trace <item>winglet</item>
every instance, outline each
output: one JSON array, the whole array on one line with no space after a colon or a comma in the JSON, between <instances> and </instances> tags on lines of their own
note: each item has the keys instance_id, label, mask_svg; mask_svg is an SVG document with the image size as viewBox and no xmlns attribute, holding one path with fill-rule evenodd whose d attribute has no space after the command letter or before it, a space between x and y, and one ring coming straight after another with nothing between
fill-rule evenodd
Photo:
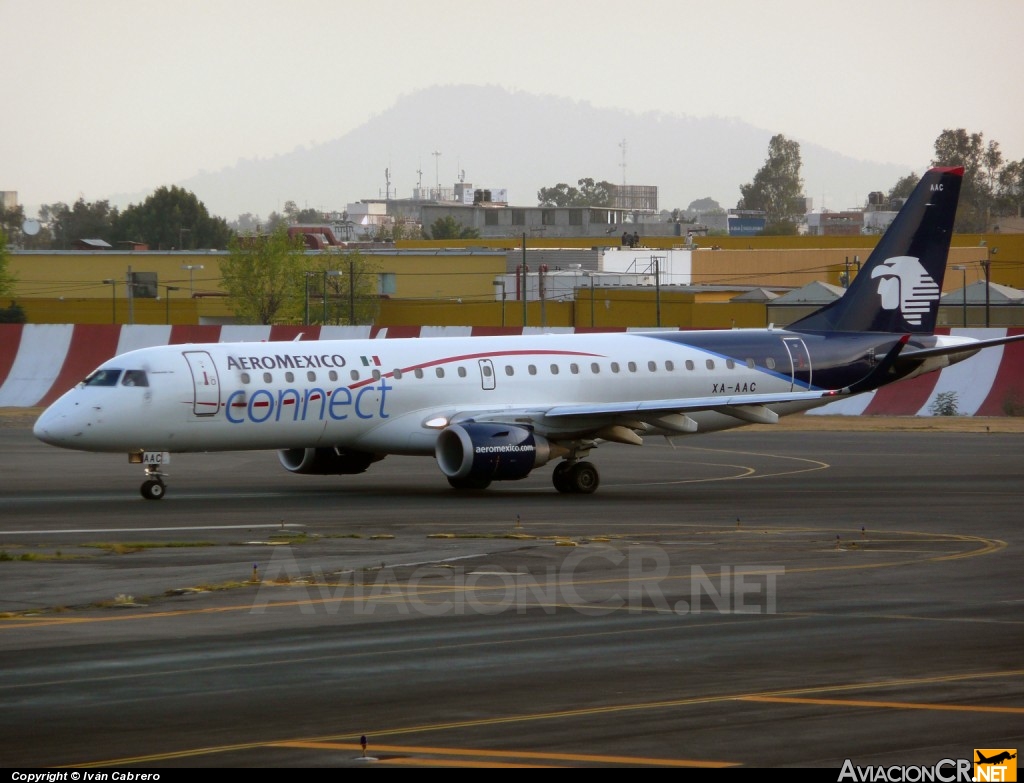
<instances>
[{"instance_id":1,"label":"winglet","mask_svg":"<svg viewBox=\"0 0 1024 783\"><path fill-rule=\"evenodd\" d=\"M890 381L886 377L901 352L908 342L911 335L903 334L885 356L865 377L845 388L842 393L849 394L857 394L876 389Z\"/></svg>"}]
</instances>

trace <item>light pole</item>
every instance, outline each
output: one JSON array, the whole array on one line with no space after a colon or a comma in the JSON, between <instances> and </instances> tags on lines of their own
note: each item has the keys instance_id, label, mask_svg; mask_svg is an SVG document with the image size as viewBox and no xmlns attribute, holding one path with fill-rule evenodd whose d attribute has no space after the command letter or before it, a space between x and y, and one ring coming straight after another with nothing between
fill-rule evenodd
<instances>
[{"instance_id":1,"label":"light pole","mask_svg":"<svg viewBox=\"0 0 1024 783\"><path fill-rule=\"evenodd\" d=\"M323 272L323 317L322 324L326 325L328 321L328 277L340 277L343 273L339 270L329 270L325 269Z\"/></svg>"},{"instance_id":2,"label":"light pole","mask_svg":"<svg viewBox=\"0 0 1024 783\"><path fill-rule=\"evenodd\" d=\"M106 285L110 285L112 290L112 324L117 324L116 315L116 288L118 281L115 279L105 279L101 282Z\"/></svg>"},{"instance_id":3,"label":"light pole","mask_svg":"<svg viewBox=\"0 0 1024 783\"><path fill-rule=\"evenodd\" d=\"M590 312L591 328L595 328L595 281L594 283L595 275L594 271L584 271L584 275L588 277L590 281Z\"/></svg>"},{"instance_id":4,"label":"light pole","mask_svg":"<svg viewBox=\"0 0 1024 783\"><path fill-rule=\"evenodd\" d=\"M652 256L651 258L655 273L656 301L656 326L660 328L661 326L661 301L660 278L660 263L661 257L657 256Z\"/></svg>"},{"instance_id":5,"label":"light pole","mask_svg":"<svg viewBox=\"0 0 1024 783\"><path fill-rule=\"evenodd\" d=\"M982 240L982 246L986 247L986 259L980 262L985 272L985 328L990 327L990 295L991 273L991 256L998 253L998 248L988 248L985 240Z\"/></svg>"},{"instance_id":6,"label":"light pole","mask_svg":"<svg viewBox=\"0 0 1024 783\"><path fill-rule=\"evenodd\" d=\"M506 322L505 312L506 290L506 285L503 277L494 278L493 284L497 290L500 286L501 292L501 326L505 328Z\"/></svg>"},{"instance_id":7,"label":"light pole","mask_svg":"<svg viewBox=\"0 0 1024 783\"><path fill-rule=\"evenodd\" d=\"M194 297L194 271L201 271L205 268L203 264L184 264L180 268L189 272L189 283L190 297Z\"/></svg>"},{"instance_id":8,"label":"light pole","mask_svg":"<svg viewBox=\"0 0 1024 783\"><path fill-rule=\"evenodd\" d=\"M953 265L949 268L962 272L962 301L963 323L963 327L967 328L967 314L966 291L966 275L967 267L964 265Z\"/></svg>"},{"instance_id":9,"label":"light pole","mask_svg":"<svg viewBox=\"0 0 1024 783\"><path fill-rule=\"evenodd\" d=\"M165 323L169 325L170 323L170 292L180 290L180 287L161 284L161 287L165 289Z\"/></svg>"},{"instance_id":10,"label":"light pole","mask_svg":"<svg viewBox=\"0 0 1024 783\"><path fill-rule=\"evenodd\" d=\"M309 283L309 278L317 274L315 271L304 271L304 325L309 325L310 321Z\"/></svg>"}]
</instances>

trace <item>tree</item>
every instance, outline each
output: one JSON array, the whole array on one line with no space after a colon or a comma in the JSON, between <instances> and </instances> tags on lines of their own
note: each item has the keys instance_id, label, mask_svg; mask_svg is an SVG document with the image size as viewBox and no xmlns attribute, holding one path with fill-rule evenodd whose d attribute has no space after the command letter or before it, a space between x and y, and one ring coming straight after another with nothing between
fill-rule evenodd
<instances>
[{"instance_id":1,"label":"tree","mask_svg":"<svg viewBox=\"0 0 1024 783\"><path fill-rule=\"evenodd\" d=\"M335 252L328 250L317 255L307 257L307 269L311 295L320 307L310 306L310 323L347 324L373 324L379 312L378 265L375 260L356 251Z\"/></svg>"},{"instance_id":2,"label":"tree","mask_svg":"<svg viewBox=\"0 0 1024 783\"><path fill-rule=\"evenodd\" d=\"M301 236L289 237L285 226L270 235L257 237L232 237L229 246L229 256L221 265L222 284L240 321L244 323L269 324L285 320L301 320L305 301L303 286L307 282L304 241Z\"/></svg>"},{"instance_id":3,"label":"tree","mask_svg":"<svg viewBox=\"0 0 1024 783\"><path fill-rule=\"evenodd\" d=\"M706 197L692 201L686 209L686 213L711 213L720 214L724 211L719 203L711 197Z\"/></svg>"},{"instance_id":4,"label":"tree","mask_svg":"<svg viewBox=\"0 0 1024 783\"><path fill-rule=\"evenodd\" d=\"M119 216L116 207L112 208L107 200L88 203L80 198L70 207L61 202L41 206L39 213L40 220L46 227L52 238L52 243L55 249L68 250L77 239L101 239L114 245L116 235L115 224Z\"/></svg>"},{"instance_id":5,"label":"tree","mask_svg":"<svg viewBox=\"0 0 1024 783\"><path fill-rule=\"evenodd\" d=\"M904 199L908 198L921 178L914 172L911 173L899 179L895 185L889 190L887 198L890 203L895 199Z\"/></svg>"},{"instance_id":6,"label":"tree","mask_svg":"<svg viewBox=\"0 0 1024 783\"><path fill-rule=\"evenodd\" d=\"M470 239L479 237L479 231L474 228L463 226L451 215L436 219L431 225L429 233L424 229L424 238L429 239Z\"/></svg>"},{"instance_id":7,"label":"tree","mask_svg":"<svg viewBox=\"0 0 1024 783\"><path fill-rule=\"evenodd\" d=\"M286 228L289 224L287 217L273 210L268 216L264 229L267 233L274 233L282 227Z\"/></svg>"},{"instance_id":8,"label":"tree","mask_svg":"<svg viewBox=\"0 0 1024 783\"><path fill-rule=\"evenodd\" d=\"M741 198L737 205L738 209L764 211L766 218L765 234L796 234L796 216L802 214L799 204L803 193L803 183L800 176L801 160L799 143L788 139L779 134L770 138L767 162L755 175L753 182L741 185Z\"/></svg>"},{"instance_id":9,"label":"tree","mask_svg":"<svg viewBox=\"0 0 1024 783\"><path fill-rule=\"evenodd\" d=\"M8 296L13 293L15 278L8 271L8 252L7 248L8 238L4 230L0 227L0 297Z\"/></svg>"},{"instance_id":10,"label":"tree","mask_svg":"<svg viewBox=\"0 0 1024 783\"><path fill-rule=\"evenodd\" d=\"M6 233L7 237L11 237L20 232L25 219L24 210L23 205L16 205L13 207L5 208L0 211L0 230Z\"/></svg>"},{"instance_id":11,"label":"tree","mask_svg":"<svg viewBox=\"0 0 1024 783\"><path fill-rule=\"evenodd\" d=\"M999 188L998 199L999 210L1001 214L1015 215L1020 217L1024 203L1024 160L1008 163L998 175L998 184Z\"/></svg>"},{"instance_id":12,"label":"tree","mask_svg":"<svg viewBox=\"0 0 1024 783\"><path fill-rule=\"evenodd\" d=\"M223 248L228 246L234 234L224 219L211 216L203 203L192 193L176 186L159 188L141 204L128 206L115 221L115 240L143 242L154 249Z\"/></svg>"},{"instance_id":13,"label":"tree","mask_svg":"<svg viewBox=\"0 0 1024 783\"><path fill-rule=\"evenodd\" d=\"M546 207L607 207L612 206L616 185L606 181L595 182L594 178L584 178L577 181L578 188L572 187L563 182L549 188L541 188L537 194L539 206Z\"/></svg>"}]
</instances>

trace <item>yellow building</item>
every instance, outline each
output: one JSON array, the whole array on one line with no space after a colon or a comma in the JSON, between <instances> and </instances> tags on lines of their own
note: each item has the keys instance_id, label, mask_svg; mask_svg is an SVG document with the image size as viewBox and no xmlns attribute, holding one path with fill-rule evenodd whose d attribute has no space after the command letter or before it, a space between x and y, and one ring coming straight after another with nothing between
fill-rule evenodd
<instances>
[{"instance_id":1,"label":"yellow building","mask_svg":"<svg viewBox=\"0 0 1024 783\"><path fill-rule=\"evenodd\" d=\"M845 275L856 276L857 262L866 260L878 237L859 237L715 237L700 240L704 246L692 254L692 287L598 289L578 288L572 302L526 302L525 324L530 326L607 328L656 325L659 312L662 325L701 328L766 325L765 303L730 301L750 288L792 289L817 281L841 286ZM12 251L8 271L16 278L13 300L23 308L30 323L94 323L187 324L232 322L234 314L221 286L220 264L228 255L221 251ZM504 301L494 279L508 272L509 250L521 249L516 240L403 241L390 248L359 248L376 275L376 291L381 297L378 325L424 325L523 326L525 309L509 290ZM949 265L960 268L945 275L944 291L949 292L985 279L984 265L989 262L992 282L1024 290L1024 234L955 235ZM155 274L155 298L126 298L128 272ZM530 239L528 248L594 248L594 237L571 239ZM678 236L646 240L652 250L678 247ZM311 281L312 313L319 313L321 290ZM344 254L339 254L337 267L344 275L347 268ZM344 303L340 303L341 319L345 319Z\"/></svg>"}]
</instances>

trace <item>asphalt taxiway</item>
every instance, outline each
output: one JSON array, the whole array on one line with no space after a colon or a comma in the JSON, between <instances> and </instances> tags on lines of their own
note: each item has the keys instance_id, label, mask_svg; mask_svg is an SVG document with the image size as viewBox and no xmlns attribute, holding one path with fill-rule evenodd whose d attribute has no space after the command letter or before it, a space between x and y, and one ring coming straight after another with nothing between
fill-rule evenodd
<instances>
[{"instance_id":1,"label":"asphalt taxiway","mask_svg":"<svg viewBox=\"0 0 1024 783\"><path fill-rule=\"evenodd\" d=\"M173 455L167 498L151 503L138 496L141 471L122 455L87 455L53 449L33 440L27 425L0 428L0 729L4 767L333 766L755 766L928 765L986 748L1024 745L1024 586L1020 571L1024 435L1011 433L738 431L640 448L608 445L594 453L603 482L595 496L561 496L551 488L549 468L476 494L451 491L432 460L388 458L360 476L312 477L287 474L272 453ZM368 737L367 761L357 741Z\"/></svg>"}]
</instances>

